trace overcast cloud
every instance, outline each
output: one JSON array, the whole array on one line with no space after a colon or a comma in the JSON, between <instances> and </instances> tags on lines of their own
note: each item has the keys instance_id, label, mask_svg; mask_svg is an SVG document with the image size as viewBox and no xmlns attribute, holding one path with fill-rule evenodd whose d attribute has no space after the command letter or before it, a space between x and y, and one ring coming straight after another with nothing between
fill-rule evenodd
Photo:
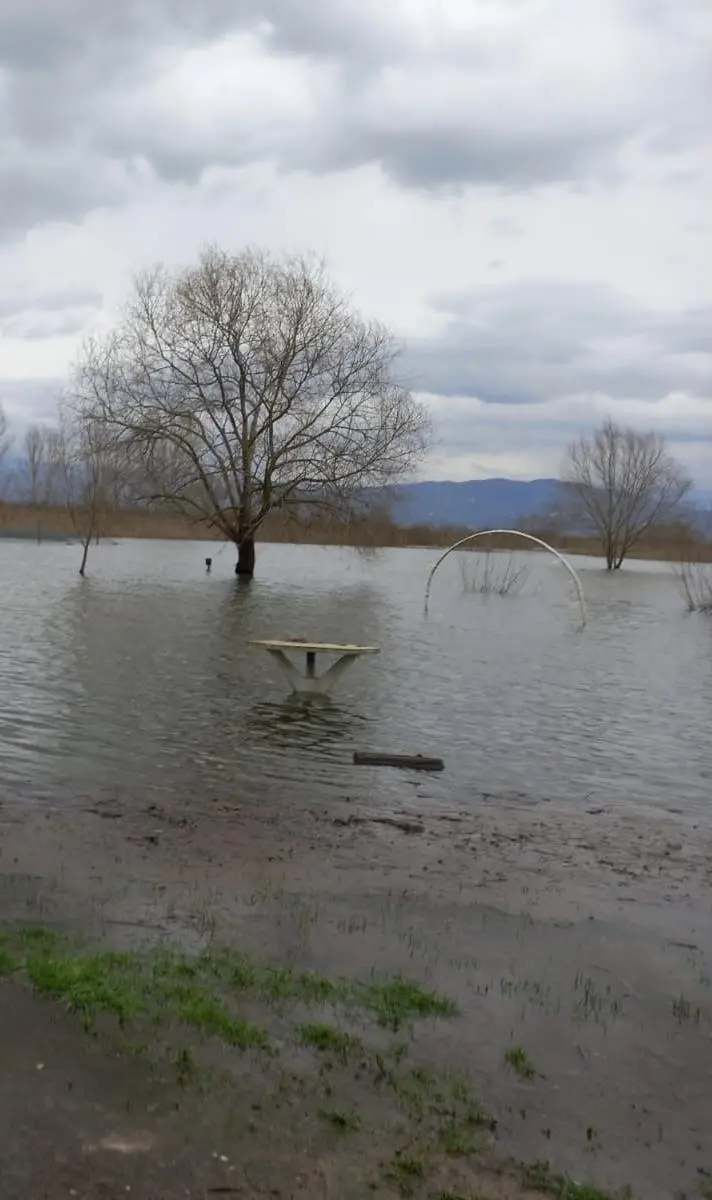
<instances>
[{"instance_id":1,"label":"overcast cloud","mask_svg":"<svg viewBox=\"0 0 712 1200\"><path fill-rule=\"evenodd\" d=\"M134 271L160 256L173 264L192 259L207 240L237 250L246 242L320 252L363 309L390 322L403 342L405 375L432 405L438 443L424 474L459 477L497 473L528 476L556 471L566 439L608 413L665 431L702 486L712 487L710 212L712 171L708 128L712 13L707 0L395 0L205 0L139 0L111 6L80 0L5 0L0 9L0 393L17 429L47 412L83 334L110 321Z\"/></svg>"}]
</instances>

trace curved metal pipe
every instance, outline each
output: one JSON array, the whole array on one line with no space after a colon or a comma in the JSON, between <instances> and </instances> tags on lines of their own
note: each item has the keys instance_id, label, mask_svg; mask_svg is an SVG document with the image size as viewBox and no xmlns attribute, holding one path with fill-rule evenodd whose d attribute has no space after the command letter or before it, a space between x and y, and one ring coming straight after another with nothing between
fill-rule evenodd
<instances>
[{"instance_id":1,"label":"curved metal pipe","mask_svg":"<svg viewBox=\"0 0 712 1200\"><path fill-rule=\"evenodd\" d=\"M438 559L429 573L425 591L424 616L428 617L430 595L432 580L438 568L447 556L467 543L479 538L490 535L502 535L517 536L536 543L554 555L565 567L574 581L581 611L581 624L579 628L583 629L586 625L587 619L587 613L583 589L579 576L567 559L556 549L537 536L517 530L505 529L492 529L472 533L459 540L448 548Z\"/></svg>"}]
</instances>

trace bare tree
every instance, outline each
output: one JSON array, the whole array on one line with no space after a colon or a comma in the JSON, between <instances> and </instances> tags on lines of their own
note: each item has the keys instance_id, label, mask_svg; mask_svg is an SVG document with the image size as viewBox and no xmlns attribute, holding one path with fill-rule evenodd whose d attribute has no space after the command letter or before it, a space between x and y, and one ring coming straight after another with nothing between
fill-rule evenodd
<instances>
[{"instance_id":1,"label":"bare tree","mask_svg":"<svg viewBox=\"0 0 712 1200\"><path fill-rule=\"evenodd\" d=\"M106 518L118 503L121 486L121 472L114 448L107 438L105 427L95 421L91 413L78 408L62 410L59 436L56 443L61 475L61 495L73 527L82 547L82 555L79 574L85 576L89 551L92 541L98 542Z\"/></svg>"},{"instance_id":2,"label":"bare tree","mask_svg":"<svg viewBox=\"0 0 712 1200\"><path fill-rule=\"evenodd\" d=\"M209 248L196 267L172 275L159 267L139 277L119 327L106 340L88 345L77 368L75 388L124 456L136 483L137 499L170 506L207 523L238 547L236 574L253 575L255 534L271 511L288 508L298 511L315 506L342 512L365 487L385 485L408 471L427 445L427 413L395 379L396 348L388 331L378 323L364 321L328 281L322 265L305 258L276 258L250 249L234 257Z\"/></svg>"},{"instance_id":3,"label":"bare tree","mask_svg":"<svg viewBox=\"0 0 712 1200\"><path fill-rule=\"evenodd\" d=\"M36 522L36 536L38 544L42 539L42 521L44 510L57 498L55 492L61 461L59 429L33 425L27 429L24 442L24 462L22 474L24 478L23 497L26 503L35 510Z\"/></svg>"},{"instance_id":4,"label":"bare tree","mask_svg":"<svg viewBox=\"0 0 712 1200\"><path fill-rule=\"evenodd\" d=\"M12 444L13 440L9 430L9 426L4 408L0 401L0 500L3 497L7 481L4 471L4 464Z\"/></svg>"},{"instance_id":5,"label":"bare tree","mask_svg":"<svg viewBox=\"0 0 712 1200\"><path fill-rule=\"evenodd\" d=\"M665 440L654 432L641 433L608 420L589 437L582 437L569 446L563 478L577 513L586 517L601 540L608 570L619 569L632 548L649 529L662 523L674 513L692 485L682 468L667 450Z\"/></svg>"}]
</instances>

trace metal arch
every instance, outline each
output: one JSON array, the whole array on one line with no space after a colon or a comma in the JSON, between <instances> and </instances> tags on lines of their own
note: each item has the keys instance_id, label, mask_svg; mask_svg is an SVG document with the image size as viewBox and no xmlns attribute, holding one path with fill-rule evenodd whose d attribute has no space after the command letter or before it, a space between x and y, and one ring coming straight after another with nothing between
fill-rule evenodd
<instances>
[{"instance_id":1,"label":"metal arch","mask_svg":"<svg viewBox=\"0 0 712 1200\"><path fill-rule=\"evenodd\" d=\"M517 530L505 529L490 529L469 534L452 545L439 557L429 573L425 592L424 615L428 616L430 594L432 581L436 571L447 556L467 543L479 538L490 535L507 535L520 537L535 543L552 553L565 567L574 581L581 611L581 630L585 627L587 620L587 613L583 589L579 576L567 559L556 549L537 536Z\"/></svg>"}]
</instances>

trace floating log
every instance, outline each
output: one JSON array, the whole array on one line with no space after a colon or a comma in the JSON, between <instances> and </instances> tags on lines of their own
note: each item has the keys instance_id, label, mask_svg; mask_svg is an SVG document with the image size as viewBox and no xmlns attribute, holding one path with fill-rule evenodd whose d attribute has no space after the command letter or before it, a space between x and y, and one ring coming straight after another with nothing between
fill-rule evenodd
<instances>
[{"instance_id":1,"label":"floating log","mask_svg":"<svg viewBox=\"0 0 712 1200\"><path fill-rule=\"evenodd\" d=\"M428 771L440 771L444 769L444 763L442 759L434 757L428 757L421 755L404 755L384 753L360 752L354 752L353 761L355 765L383 766Z\"/></svg>"}]
</instances>

